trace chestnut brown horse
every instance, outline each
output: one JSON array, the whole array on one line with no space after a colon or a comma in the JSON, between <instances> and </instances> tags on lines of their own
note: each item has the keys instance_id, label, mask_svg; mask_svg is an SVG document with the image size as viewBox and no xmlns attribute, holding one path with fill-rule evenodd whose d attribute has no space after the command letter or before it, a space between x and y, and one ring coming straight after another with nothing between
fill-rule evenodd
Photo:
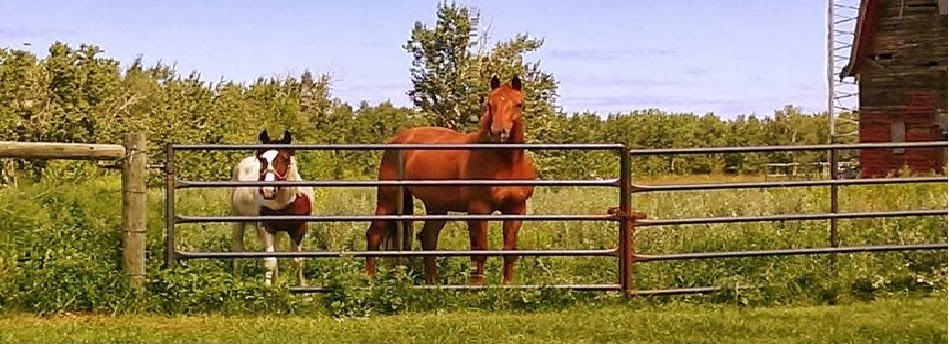
<instances>
[{"instance_id":1,"label":"chestnut brown horse","mask_svg":"<svg viewBox=\"0 0 949 344\"><path fill-rule=\"evenodd\" d=\"M404 150L404 180L536 180L536 171L531 159L524 154L524 149L478 150L461 149L457 150ZM527 200L533 196L534 186L447 186L405 187L404 199L398 199L398 187L382 186L377 189L376 215L391 215L396 213L398 202L403 202L404 212L412 212L413 196L424 203L426 214L443 215L449 212L459 212L474 215L490 214L496 211L506 214L525 214ZM524 143L524 135L522 82L517 76L504 86L496 75L490 79L490 89L485 112L480 118L478 131L466 134L440 127L416 127L399 132L389 143L400 144L462 144L485 143ZM471 250L488 250L488 222L483 220L468 220L468 226ZM385 232L393 230L397 223L389 221L374 221L367 231L367 251L379 250ZM436 250L439 232L446 226L446 221L430 220L425 223L420 235L423 250ZM379 173L379 180L397 180L398 153L388 149L383 155ZM522 220L509 220L503 222L503 250L516 250L516 239ZM472 268L469 277L469 283L482 285L485 256L471 256ZM426 281L435 285L437 278L434 257L426 256L424 260ZM513 278L513 267L517 256L504 256L503 283L510 284ZM373 256L366 260L366 273L374 275L376 262Z\"/></svg>"}]
</instances>

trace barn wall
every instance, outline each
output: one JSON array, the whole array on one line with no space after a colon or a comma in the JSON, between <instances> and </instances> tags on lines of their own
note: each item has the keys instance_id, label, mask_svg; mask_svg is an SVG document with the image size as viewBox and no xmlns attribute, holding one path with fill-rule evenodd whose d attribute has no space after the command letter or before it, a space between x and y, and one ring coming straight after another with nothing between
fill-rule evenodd
<instances>
[{"instance_id":1,"label":"barn wall","mask_svg":"<svg viewBox=\"0 0 949 344\"><path fill-rule=\"evenodd\" d=\"M860 102L860 142L936 141L945 139L942 133L938 112L947 110L947 16L939 14L936 0L887 0L881 2L879 16L873 26L872 38L859 57L863 59L859 72ZM945 164L945 149L890 149L886 150L865 150L860 153L862 177L876 177L885 175L905 165L918 172L943 171Z\"/></svg>"}]
</instances>

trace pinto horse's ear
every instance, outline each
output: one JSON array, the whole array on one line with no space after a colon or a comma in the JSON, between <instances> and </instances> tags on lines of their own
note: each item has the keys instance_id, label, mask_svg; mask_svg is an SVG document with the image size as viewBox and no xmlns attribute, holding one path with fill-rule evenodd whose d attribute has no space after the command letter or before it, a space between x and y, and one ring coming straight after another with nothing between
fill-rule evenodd
<instances>
[{"instance_id":1,"label":"pinto horse's ear","mask_svg":"<svg viewBox=\"0 0 949 344\"><path fill-rule=\"evenodd\" d=\"M492 75L491 79L490 80L490 89L493 90L499 88L501 84L501 82L500 78L496 75Z\"/></svg>"},{"instance_id":2,"label":"pinto horse's ear","mask_svg":"<svg viewBox=\"0 0 949 344\"><path fill-rule=\"evenodd\" d=\"M268 133L266 129L264 129L259 135L259 139L262 144L267 144L270 142L270 138Z\"/></svg>"},{"instance_id":3,"label":"pinto horse's ear","mask_svg":"<svg viewBox=\"0 0 949 344\"><path fill-rule=\"evenodd\" d=\"M292 141L292 139L290 131L286 130L285 131L283 137L280 141L283 144L290 144Z\"/></svg>"},{"instance_id":4,"label":"pinto horse's ear","mask_svg":"<svg viewBox=\"0 0 949 344\"><path fill-rule=\"evenodd\" d=\"M522 87L522 83L519 77L518 76L514 76L511 80L511 85L514 90L521 91Z\"/></svg>"}]
</instances>

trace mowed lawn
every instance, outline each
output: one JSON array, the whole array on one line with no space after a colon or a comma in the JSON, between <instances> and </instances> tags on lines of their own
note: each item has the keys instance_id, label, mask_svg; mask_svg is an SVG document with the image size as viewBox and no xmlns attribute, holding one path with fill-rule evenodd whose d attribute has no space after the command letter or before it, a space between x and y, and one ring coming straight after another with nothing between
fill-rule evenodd
<instances>
[{"instance_id":1,"label":"mowed lawn","mask_svg":"<svg viewBox=\"0 0 949 344\"><path fill-rule=\"evenodd\" d=\"M947 310L945 298L924 298L898 298L872 302L833 306L744 307L725 305L672 304L659 306L636 302L603 306L583 305L556 312L529 313L477 312L420 313L359 319L338 320L324 316L279 316L258 317L129 315L112 317L99 315L67 315L44 318L28 315L0 315L0 343L47 342L94 343L286 343L297 342L322 343L740 343L945 343L947 339Z\"/></svg>"}]
</instances>

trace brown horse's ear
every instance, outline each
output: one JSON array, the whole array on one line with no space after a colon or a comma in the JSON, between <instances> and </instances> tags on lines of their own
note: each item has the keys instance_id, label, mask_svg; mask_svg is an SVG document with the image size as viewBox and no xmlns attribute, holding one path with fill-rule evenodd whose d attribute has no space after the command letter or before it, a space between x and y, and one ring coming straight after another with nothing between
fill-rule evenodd
<instances>
[{"instance_id":1,"label":"brown horse's ear","mask_svg":"<svg viewBox=\"0 0 949 344\"><path fill-rule=\"evenodd\" d=\"M268 133L266 129L264 129L259 135L259 139L262 144L267 144L270 142L270 138Z\"/></svg>"},{"instance_id":2,"label":"brown horse's ear","mask_svg":"<svg viewBox=\"0 0 949 344\"><path fill-rule=\"evenodd\" d=\"M519 77L518 76L514 76L511 81L511 85L513 89L517 91L521 91L522 87L522 83Z\"/></svg>"},{"instance_id":3,"label":"brown horse's ear","mask_svg":"<svg viewBox=\"0 0 949 344\"><path fill-rule=\"evenodd\" d=\"M285 130L283 137L281 140L281 143L284 144L289 144L292 142L291 133L287 130Z\"/></svg>"},{"instance_id":4,"label":"brown horse's ear","mask_svg":"<svg viewBox=\"0 0 949 344\"><path fill-rule=\"evenodd\" d=\"M500 78L496 75L492 75L491 79L490 80L490 86L491 90L493 90L499 88L501 84L501 82Z\"/></svg>"}]
</instances>

